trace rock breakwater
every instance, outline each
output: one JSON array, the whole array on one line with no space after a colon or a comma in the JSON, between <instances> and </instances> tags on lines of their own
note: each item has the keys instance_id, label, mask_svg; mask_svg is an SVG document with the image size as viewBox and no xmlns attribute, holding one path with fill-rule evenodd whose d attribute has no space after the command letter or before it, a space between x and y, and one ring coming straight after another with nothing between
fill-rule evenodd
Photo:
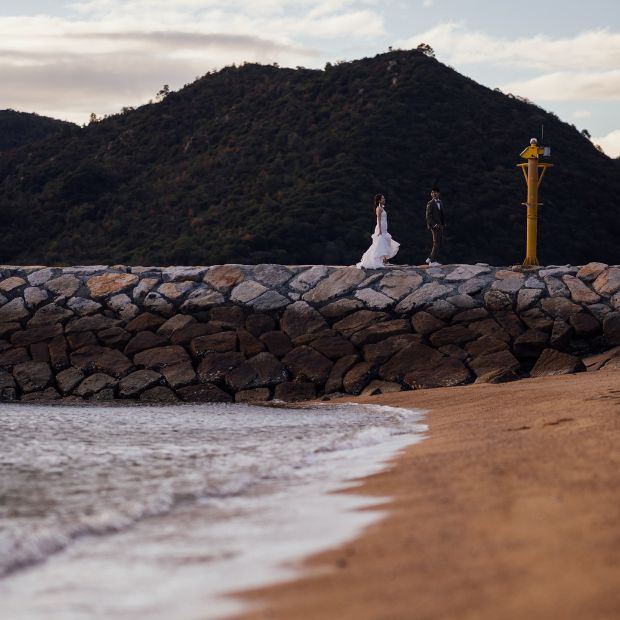
<instances>
[{"instance_id":1,"label":"rock breakwater","mask_svg":"<svg viewBox=\"0 0 620 620\"><path fill-rule=\"evenodd\" d=\"M0 400L48 401L63 400L222 401L305 400L326 395L373 393L456 385L476 381L501 381L520 377L574 372L620 364L620 267L591 262L583 267L499 268L481 264L422 268L398 266L378 271L329 266L235 265L166 268L114 266L36 267L0 266Z\"/></svg>"}]
</instances>

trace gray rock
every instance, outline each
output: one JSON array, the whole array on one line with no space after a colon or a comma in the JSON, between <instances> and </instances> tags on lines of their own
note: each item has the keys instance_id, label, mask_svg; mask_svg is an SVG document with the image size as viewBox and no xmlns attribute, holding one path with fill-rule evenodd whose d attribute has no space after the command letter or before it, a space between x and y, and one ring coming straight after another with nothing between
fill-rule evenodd
<instances>
[{"instance_id":1,"label":"gray rock","mask_svg":"<svg viewBox=\"0 0 620 620\"><path fill-rule=\"evenodd\" d=\"M303 293L307 291L328 275L329 271L328 267L321 265L319 266L314 266L300 273L290 282L289 287L294 290Z\"/></svg>"},{"instance_id":2,"label":"gray rock","mask_svg":"<svg viewBox=\"0 0 620 620\"><path fill-rule=\"evenodd\" d=\"M448 282L453 282L466 280L470 280L481 274L485 274L491 272L490 268L486 266L466 265L458 265L456 268L446 275L445 280Z\"/></svg>"},{"instance_id":3,"label":"gray rock","mask_svg":"<svg viewBox=\"0 0 620 620\"><path fill-rule=\"evenodd\" d=\"M40 305L47 300L49 296L48 292L43 289L36 287L27 287L24 291L24 299L27 307L32 310Z\"/></svg>"},{"instance_id":4,"label":"gray rock","mask_svg":"<svg viewBox=\"0 0 620 620\"><path fill-rule=\"evenodd\" d=\"M549 344L553 348L562 350L568 347L571 338L573 333L572 327L566 322L560 318L556 318L554 321L550 337Z\"/></svg>"},{"instance_id":5,"label":"gray rock","mask_svg":"<svg viewBox=\"0 0 620 620\"><path fill-rule=\"evenodd\" d=\"M198 282L201 281L207 271L207 267L197 266L199 267L188 266L176 266L172 267L168 267L162 271L162 276L165 282L175 282L187 280Z\"/></svg>"},{"instance_id":6,"label":"gray rock","mask_svg":"<svg viewBox=\"0 0 620 620\"><path fill-rule=\"evenodd\" d=\"M517 312L521 313L532 306L536 301L542 297L543 293L543 289L523 288L518 292L517 299Z\"/></svg>"},{"instance_id":7,"label":"gray rock","mask_svg":"<svg viewBox=\"0 0 620 620\"><path fill-rule=\"evenodd\" d=\"M478 293L481 291L492 281L491 278L475 278L466 281L459 285L458 290L459 294L464 294L473 295Z\"/></svg>"},{"instance_id":8,"label":"gray rock","mask_svg":"<svg viewBox=\"0 0 620 620\"><path fill-rule=\"evenodd\" d=\"M605 316L613 310L610 307L604 304L594 304L589 306L588 304L587 309L598 321L602 323ZM616 306L613 307L620 311L620 308L616 308Z\"/></svg>"},{"instance_id":9,"label":"gray rock","mask_svg":"<svg viewBox=\"0 0 620 620\"><path fill-rule=\"evenodd\" d=\"M475 299L469 295L463 294L448 296L445 300L460 309L472 309L479 305Z\"/></svg>"},{"instance_id":10,"label":"gray rock","mask_svg":"<svg viewBox=\"0 0 620 620\"><path fill-rule=\"evenodd\" d=\"M28 283L24 279L17 277L10 277L0 281L0 293L8 294L17 292L18 289L25 286Z\"/></svg>"},{"instance_id":11,"label":"gray rock","mask_svg":"<svg viewBox=\"0 0 620 620\"><path fill-rule=\"evenodd\" d=\"M170 317L175 313L175 309L174 305L166 300L163 296L156 292L152 291L145 297L143 304L144 308L151 312L158 314L164 317Z\"/></svg>"},{"instance_id":12,"label":"gray rock","mask_svg":"<svg viewBox=\"0 0 620 620\"><path fill-rule=\"evenodd\" d=\"M144 369L132 373L125 377L119 382L118 391L119 398L135 398L143 391L161 382L162 376L158 373L148 369Z\"/></svg>"},{"instance_id":13,"label":"gray rock","mask_svg":"<svg viewBox=\"0 0 620 620\"><path fill-rule=\"evenodd\" d=\"M454 291L453 287L441 285L434 282L429 284L424 285L417 290L406 297L396 306L396 312L403 314L411 312L413 310L421 309L432 302Z\"/></svg>"},{"instance_id":14,"label":"gray rock","mask_svg":"<svg viewBox=\"0 0 620 620\"><path fill-rule=\"evenodd\" d=\"M359 300L345 298L337 300L319 309L319 312L324 316L332 319L339 318L345 315L353 312L364 307L363 303Z\"/></svg>"},{"instance_id":15,"label":"gray rock","mask_svg":"<svg viewBox=\"0 0 620 620\"><path fill-rule=\"evenodd\" d=\"M277 310L289 305L292 301L275 291L267 291L251 301L249 304L256 312L263 312Z\"/></svg>"},{"instance_id":16,"label":"gray rock","mask_svg":"<svg viewBox=\"0 0 620 620\"><path fill-rule=\"evenodd\" d=\"M22 391L26 393L45 389L52 382L52 373L49 364L43 362L27 361L14 366L13 371L13 376Z\"/></svg>"},{"instance_id":17,"label":"gray rock","mask_svg":"<svg viewBox=\"0 0 620 620\"><path fill-rule=\"evenodd\" d=\"M4 295L0 294L0 307L8 302L8 300ZM27 288L26 290L28 290Z\"/></svg>"},{"instance_id":18,"label":"gray rock","mask_svg":"<svg viewBox=\"0 0 620 620\"><path fill-rule=\"evenodd\" d=\"M485 306L489 311L494 312L512 308L512 299L507 293L497 290L489 290L484 295L484 302Z\"/></svg>"},{"instance_id":19,"label":"gray rock","mask_svg":"<svg viewBox=\"0 0 620 620\"><path fill-rule=\"evenodd\" d=\"M548 276L544 280L550 297L569 297L569 292L567 288L562 281L555 277Z\"/></svg>"},{"instance_id":20,"label":"gray rock","mask_svg":"<svg viewBox=\"0 0 620 620\"><path fill-rule=\"evenodd\" d=\"M73 275L65 274L47 281L46 285L47 289L51 291L57 295L61 295L67 297L72 297L77 291L81 285L80 280Z\"/></svg>"},{"instance_id":21,"label":"gray rock","mask_svg":"<svg viewBox=\"0 0 620 620\"><path fill-rule=\"evenodd\" d=\"M254 267L252 271L255 278L261 283L265 285L269 288L275 288L283 285L293 277L293 273L284 266L275 264L262 264Z\"/></svg>"},{"instance_id":22,"label":"gray rock","mask_svg":"<svg viewBox=\"0 0 620 620\"><path fill-rule=\"evenodd\" d=\"M541 301L541 306L546 313L555 318L567 319L581 311L581 307L563 297L553 297L549 298L546 298Z\"/></svg>"},{"instance_id":23,"label":"gray rock","mask_svg":"<svg viewBox=\"0 0 620 620\"><path fill-rule=\"evenodd\" d=\"M222 294L216 291L204 289L197 289L191 293L185 302L181 306L181 311L188 312L195 312L213 308L215 306L222 304L225 300Z\"/></svg>"},{"instance_id":24,"label":"gray rock","mask_svg":"<svg viewBox=\"0 0 620 620\"><path fill-rule=\"evenodd\" d=\"M26 309L24 301L22 298L16 298L3 305L0 309L0 323L7 323L18 322L23 319L30 316L30 312Z\"/></svg>"},{"instance_id":25,"label":"gray rock","mask_svg":"<svg viewBox=\"0 0 620 620\"><path fill-rule=\"evenodd\" d=\"M283 313L280 323L281 330L292 340L304 335L316 333L325 330L329 327L323 317L317 311L304 301L298 301L288 306Z\"/></svg>"},{"instance_id":26,"label":"gray rock","mask_svg":"<svg viewBox=\"0 0 620 620\"><path fill-rule=\"evenodd\" d=\"M130 321L138 315L139 311L138 307L135 305L127 295L123 293L123 294L114 295L107 302L108 307L115 311L120 318L125 321Z\"/></svg>"},{"instance_id":27,"label":"gray rock","mask_svg":"<svg viewBox=\"0 0 620 620\"><path fill-rule=\"evenodd\" d=\"M44 306L37 310L32 319L28 323L28 327L38 327L60 323L64 323L69 319L75 315L71 310L64 308L53 303Z\"/></svg>"},{"instance_id":28,"label":"gray rock","mask_svg":"<svg viewBox=\"0 0 620 620\"><path fill-rule=\"evenodd\" d=\"M191 281L180 281L176 282L165 282L158 287L158 292L170 300L174 301L181 298L196 286L195 282Z\"/></svg>"},{"instance_id":29,"label":"gray rock","mask_svg":"<svg viewBox=\"0 0 620 620\"><path fill-rule=\"evenodd\" d=\"M117 382L117 380L110 376L104 373L98 372L84 379L80 384L75 391L75 394L84 398L87 398L95 395L106 389L113 389ZM106 400L108 396L106 393Z\"/></svg>"},{"instance_id":30,"label":"gray rock","mask_svg":"<svg viewBox=\"0 0 620 620\"><path fill-rule=\"evenodd\" d=\"M394 303L394 299L370 288L365 288L357 291L356 290L355 297L363 302L366 307L373 309L384 309Z\"/></svg>"},{"instance_id":31,"label":"gray rock","mask_svg":"<svg viewBox=\"0 0 620 620\"><path fill-rule=\"evenodd\" d=\"M337 268L325 279L320 281L314 289L310 290L303 295L302 299L313 304L320 304L330 300L338 296L343 296L358 286L366 277L365 271L353 267Z\"/></svg>"},{"instance_id":32,"label":"gray rock","mask_svg":"<svg viewBox=\"0 0 620 620\"><path fill-rule=\"evenodd\" d=\"M90 299L79 297L72 297L67 301L66 306L78 315L83 316L91 315L97 312L101 309L101 304Z\"/></svg>"},{"instance_id":33,"label":"gray rock","mask_svg":"<svg viewBox=\"0 0 620 620\"><path fill-rule=\"evenodd\" d=\"M447 321L453 317L458 311L456 307L449 302L441 299L434 302L427 307L427 311L431 314L437 318L441 320Z\"/></svg>"},{"instance_id":34,"label":"gray rock","mask_svg":"<svg viewBox=\"0 0 620 620\"><path fill-rule=\"evenodd\" d=\"M263 352L248 360L226 374L225 379L226 384L234 391L246 390L261 387L270 387L287 381L288 377L286 369L282 363L270 353Z\"/></svg>"},{"instance_id":35,"label":"gray rock","mask_svg":"<svg viewBox=\"0 0 620 620\"><path fill-rule=\"evenodd\" d=\"M530 289L545 289L546 287L545 283L541 281L541 280L534 276L530 276L530 277L526 279L524 286Z\"/></svg>"},{"instance_id":36,"label":"gray rock","mask_svg":"<svg viewBox=\"0 0 620 620\"><path fill-rule=\"evenodd\" d=\"M410 294L419 288L423 282L422 276L417 273L408 273L401 271L387 273L382 279L379 288L384 294L397 301Z\"/></svg>"},{"instance_id":37,"label":"gray rock","mask_svg":"<svg viewBox=\"0 0 620 620\"><path fill-rule=\"evenodd\" d=\"M138 303L142 303L147 295L160 281L158 278L143 278L133 290L132 295L133 300Z\"/></svg>"},{"instance_id":38,"label":"gray rock","mask_svg":"<svg viewBox=\"0 0 620 620\"><path fill-rule=\"evenodd\" d=\"M242 282L234 287L230 295L230 300L234 302L246 304L255 299L267 291L269 289L255 281L250 280Z\"/></svg>"},{"instance_id":39,"label":"gray rock","mask_svg":"<svg viewBox=\"0 0 620 620\"><path fill-rule=\"evenodd\" d=\"M545 278L549 276L555 276L560 277L567 274L575 274L579 271L577 267L572 267L569 265L565 265L563 266L550 266L544 269L540 269L539 274L538 272L539 277Z\"/></svg>"},{"instance_id":40,"label":"gray rock","mask_svg":"<svg viewBox=\"0 0 620 620\"><path fill-rule=\"evenodd\" d=\"M579 358L553 349L545 349L540 356L530 374L534 377L549 376L569 374L585 370L585 366Z\"/></svg>"},{"instance_id":41,"label":"gray rock","mask_svg":"<svg viewBox=\"0 0 620 620\"><path fill-rule=\"evenodd\" d=\"M30 274L27 278L31 286L40 286L44 284L53 277L54 271L50 268L46 268L34 272Z\"/></svg>"},{"instance_id":42,"label":"gray rock","mask_svg":"<svg viewBox=\"0 0 620 620\"><path fill-rule=\"evenodd\" d=\"M497 279L492 283L491 289L511 294L516 293L524 286L524 276L518 272L506 271L499 271L495 274Z\"/></svg>"}]
</instances>

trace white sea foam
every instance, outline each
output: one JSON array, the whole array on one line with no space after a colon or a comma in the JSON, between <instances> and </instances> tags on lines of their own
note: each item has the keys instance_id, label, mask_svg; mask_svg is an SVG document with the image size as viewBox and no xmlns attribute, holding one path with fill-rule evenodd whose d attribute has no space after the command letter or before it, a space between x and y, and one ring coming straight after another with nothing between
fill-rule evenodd
<instances>
[{"instance_id":1,"label":"white sea foam","mask_svg":"<svg viewBox=\"0 0 620 620\"><path fill-rule=\"evenodd\" d=\"M293 576L297 562L304 556L349 540L380 515L380 511L354 510L380 501L332 492L380 469L399 449L420 439L425 431L419 412L380 406L331 405L312 410L216 405L162 407L82 408L0 405L0 570L6 574L0 585L3 616L15 620L85 620L93 618L180 620L221 617L240 611L239 601L224 595Z\"/></svg>"}]
</instances>

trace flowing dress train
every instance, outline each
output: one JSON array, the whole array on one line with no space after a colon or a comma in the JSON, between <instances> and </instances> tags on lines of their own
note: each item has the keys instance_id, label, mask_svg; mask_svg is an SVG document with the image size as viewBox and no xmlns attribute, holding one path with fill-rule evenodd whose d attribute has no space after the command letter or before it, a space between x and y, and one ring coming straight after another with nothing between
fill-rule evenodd
<instances>
[{"instance_id":1,"label":"flowing dress train","mask_svg":"<svg viewBox=\"0 0 620 620\"><path fill-rule=\"evenodd\" d=\"M387 256L388 259L392 258L398 252L400 244L393 240L391 236L388 232L387 221L387 211L382 207L380 218L382 235L379 234L379 226L378 222L372 235L372 243L368 250L364 253L360 262L355 265L359 268L374 269L380 268L384 266L383 258Z\"/></svg>"}]
</instances>

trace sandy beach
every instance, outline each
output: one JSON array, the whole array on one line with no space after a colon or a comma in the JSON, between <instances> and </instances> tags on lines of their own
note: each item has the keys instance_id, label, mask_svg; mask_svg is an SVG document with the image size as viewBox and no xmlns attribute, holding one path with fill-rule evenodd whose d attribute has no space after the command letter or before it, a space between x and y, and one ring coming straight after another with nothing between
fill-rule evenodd
<instances>
[{"instance_id":1,"label":"sandy beach","mask_svg":"<svg viewBox=\"0 0 620 620\"><path fill-rule=\"evenodd\" d=\"M388 470L365 480L358 492L392 499L385 504L386 517L350 544L309 559L302 579L243 595L257 607L242 620L287 619L390 620L413 619L550 619L612 619L620 616L620 369L587 373L525 380L497 385L484 384L382 395L357 401L428 410L429 438L405 451Z\"/></svg>"}]
</instances>

